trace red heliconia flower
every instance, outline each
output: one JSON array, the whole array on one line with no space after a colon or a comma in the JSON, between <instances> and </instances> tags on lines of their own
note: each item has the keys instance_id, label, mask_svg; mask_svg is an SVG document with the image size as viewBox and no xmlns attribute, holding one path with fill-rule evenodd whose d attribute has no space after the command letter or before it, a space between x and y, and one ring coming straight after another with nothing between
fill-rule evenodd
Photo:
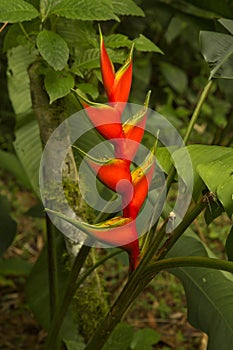
<instances>
[{"instance_id":1,"label":"red heliconia flower","mask_svg":"<svg viewBox=\"0 0 233 350\"><path fill-rule=\"evenodd\" d=\"M152 179L155 166L154 154L155 152L155 146L153 149L141 164L134 171L130 172L130 166L139 147L144 133L147 117L150 91L147 96L143 108L130 118L123 125L122 120L122 114L129 96L132 79L132 48L127 59L119 70L115 72L114 67L105 47L101 30L100 33L100 60L101 72L104 86L108 99L108 105L90 102L79 90L74 91L85 109L87 115L96 129L102 136L113 144L114 148L114 158L105 160L99 160L78 149L100 181L110 189L121 194L123 216L118 216L99 224L93 225L78 221L62 214L49 210L52 213L67 221L86 233L96 240L114 246L118 246L127 251L129 258L131 272L137 268L140 258L139 240L136 225L136 220L148 193Z\"/></svg>"},{"instance_id":2,"label":"red heliconia flower","mask_svg":"<svg viewBox=\"0 0 233 350\"><path fill-rule=\"evenodd\" d=\"M129 95L131 87L132 79L132 54L133 48L132 48L128 57L125 62L119 70L115 73L114 67L105 47L102 34L100 29L100 63L102 76L104 87L108 97L108 101L113 103L118 102L127 102Z\"/></svg>"},{"instance_id":3,"label":"red heliconia flower","mask_svg":"<svg viewBox=\"0 0 233 350\"><path fill-rule=\"evenodd\" d=\"M155 150L153 149L146 158L144 162L132 172L133 198L125 208L124 207L123 214L124 217L130 217L135 220L144 202L149 190L153 175L155 166L155 162L154 155Z\"/></svg>"}]
</instances>

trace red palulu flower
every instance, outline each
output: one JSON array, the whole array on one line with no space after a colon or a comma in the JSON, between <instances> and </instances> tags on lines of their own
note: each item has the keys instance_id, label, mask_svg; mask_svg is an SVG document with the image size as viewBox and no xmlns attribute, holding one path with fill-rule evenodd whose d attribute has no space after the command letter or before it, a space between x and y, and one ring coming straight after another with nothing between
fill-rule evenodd
<instances>
[{"instance_id":1,"label":"red palulu flower","mask_svg":"<svg viewBox=\"0 0 233 350\"><path fill-rule=\"evenodd\" d=\"M106 50L101 32L100 33L100 63L103 83L108 99L108 105L91 102L77 90L76 92L80 101L85 109L90 120L98 132L114 146L114 158L108 159L97 159L87 154L80 150L79 151L99 180L110 189L120 194L122 201L122 215L95 225L91 225L79 222L69 219L69 221L97 240L113 246L118 246L127 251L129 256L130 270L133 271L138 265L140 258L139 240L136 225L136 219L140 211L147 196L150 184L152 180L155 165L154 156L154 148L140 165L131 171L131 167L133 159L138 149L143 136L146 123L148 106L150 93L148 93L144 105L139 112L125 122L121 122L123 110L128 99L130 91L132 79L132 49L128 57L125 62L119 70L115 72L113 64ZM67 219L64 215L60 214L63 219Z\"/></svg>"}]
</instances>

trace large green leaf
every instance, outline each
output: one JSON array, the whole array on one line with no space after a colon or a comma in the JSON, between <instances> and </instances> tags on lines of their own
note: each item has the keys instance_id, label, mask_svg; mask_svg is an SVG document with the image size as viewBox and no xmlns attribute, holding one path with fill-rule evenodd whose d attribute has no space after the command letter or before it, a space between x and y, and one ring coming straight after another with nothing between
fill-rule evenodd
<instances>
[{"instance_id":1,"label":"large green leaf","mask_svg":"<svg viewBox=\"0 0 233 350\"><path fill-rule=\"evenodd\" d=\"M233 213L233 149L229 150L232 151L216 160L206 164L201 164L197 166L197 170L202 179L205 183L209 190L215 193L222 204L226 211L229 215L231 217Z\"/></svg>"},{"instance_id":2,"label":"large green leaf","mask_svg":"<svg viewBox=\"0 0 233 350\"><path fill-rule=\"evenodd\" d=\"M64 72L58 72L50 70L46 75L45 78L45 87L48 94L50 98L50 103L51 103L59 98L66 96L74 86L74 79L72 75L68 73Z\"/></svg>"},{"instance_id":3,"label":"large green leaf","mask_svg":"<svg viewBox=\"0 0 233 350\"><path fill-rule=\"evenodd\" d=\"M30 121L26 123L20 128L15 132L16 138L14 144L17 156L21 163L35 193L40 197L39 186L39 168L42 151L42 147L39 133L39 129L38 124L35 119Z\"/></svg>"},{"instance_id":4,"label":"large green leaf","mask_svg":"<svg viewBox=\"0 0 233 350\"><path fill-rule=\"evenodd\" d=\"M9 172L23 185L28 188L30 188L30 183L24 170L24 169L16 156L16 155L11 153L0 150L0 158L1 168L8 171Z\"/></svg>"},{"instance_id":5,"label":"large green leaf","mask_svg":"<svg viewBox=\"0 0 233 350\"><path fill-rule=\"evenodd\" d=\"M17 22L28 21L38 16L40 14L39 13L36 8L27 2L22 0L1 0L0 3L0 22L7 22L12 23Z\"/></svg>"},{"instance_id":6,"label":"large green leaf","mask_svg":"<svg viewBox=\"0 0 233 350\"><path fill-rule=\"evenodd\" d=\"M111 0L113 7L113 9L116 14L123 15L143 16L145 16L145 15L142 9L138 6L136 4L133 0Z\"/></svg>"},{"instance_id":7,"label":"large green leaf","mask_svg":"<svg viewBox=\"0 0 233 350\"><path fill-rule=\"evenodd\" d=\"M201 50L204 57L206 61L210 67L210 78L224 78L233 79L233 36L226 34L207 31L200 31L200 40Z\"/></svg>"},{"instance_id":8,"label":"large green leaf","mask_svg":"<svg viewBox=\"0 0 233 350\"><path fill-rule=\"evenodd\" d=\"M208 350L231 350L233 342L233 279L232 274L216 270L212 270L205 268L183 267L169 270L179 278L183 283L186 295L188 307L188 320L193 326L208 334ZM215 257L195 234L190 233L190 231L178 241L169 253L169 257L182 256L198 256Z\"/></svg>"},{"instance_id":9,"label":"large green leaf","mask_svg":"<svg viewBox=\"0 0 233 350\"><path fill-rule=\"evenodd\" d=\"M48 273L47 256L47 251L46 246L35 264L27 281L26 288L27 299L30 307L39 323L46 329L48 329L50 324L49 299ZM68 271L65 267L63 259L65 251L64 242L62 236L58 236L56 242L58 271L59 295L59 302L61 299L63 294L67 279L68 275ZM65 338L70 340L75 339L77 333L77 329L72 316L70 312L68 311L63 324L60 334L62 338Z\"/></svg>"},{"instance_id":10,"label":"large green leaf","mask_svg":"<svg viewBox=\"0 0 233 350\"><path fill-rule=\"evenodd\" d=\"M17 227L17 225L15 221L11 218L10 213L10 206L8 202L6 197L0 196L0 255L2 255L11 244L13 241L16 233Z\"/></svg>"},{"instance_id":11,"label":"large green leaf","mask_svg":"<svg viewBox=\"0 0 233 350\"><path fill-rule=\"evenodd\" d=\"M63 38L61 36L54 32L44 29L38 34L37 39L37 45L40 53L50 66L51 66L56 70L62 70L65 66L67 63L69 56L69 49L67 44Z\"/></svg>"},{"instance_id":12,"label":"large green leaf","mask_svg":"<svg viewBox=\"0 0 233 350\"><path fill-rule=\"evenodd\" d=\"M193 195L194 199L197 199L201 193L201 191L205 188L205 184L199 174L197 167L200 164L207 164L213 161L221 160L228 156L231 157L233 153L233 150L230 148L218 146L200 145L189 145L186 150L182 148L179 150L175 151L172 157L175 165L179 167L179 174L181 177L188 178L189 174L193 176L194 182ZM187 151L188 150L192 163L192 170L187 164L184 156ZM221 183L221 179L219 179Z\"/></svg>"},{"instance_id":13,"label":"large green leaf","mask_svg":"<svg viewBox=\"0 0 233 350\"><path fill-rule=\"evenodd\" d=\"M60 2L53 8L52 13L57 14L55 15L61 16L72 19L78 19L87 21L92 20L98 20L96 21L105 20L118 20L118 17L114 13L113 8L111 4L108 0L65 0Z\"/></svg>"},{"instance_id":14,"label":"large green leaf","mask_svg":"<svg viewBox=\"0 0 233 350\"><path fill-rule=\"evenodd\" d=\"M7 76L8 78L8 88L10 97L14 110L16 114L24 113L30 110L31 106L31 97L30 92L29 79L27 71L28 66L36 59L37 51L28 45L26 46L18 46L12 49L7 52L8 64Z\"/></svg>"},{"instance_id":15,"label":"large green leaf","mask_svg":"<svg viewBox=\"0 0 233 350\"><path fill-rule=\"evenodd\" d=\"M220 24L221 23L233 36L233 21L232 19L222 18L218 20Z\"/></svg>"}]
</instances>

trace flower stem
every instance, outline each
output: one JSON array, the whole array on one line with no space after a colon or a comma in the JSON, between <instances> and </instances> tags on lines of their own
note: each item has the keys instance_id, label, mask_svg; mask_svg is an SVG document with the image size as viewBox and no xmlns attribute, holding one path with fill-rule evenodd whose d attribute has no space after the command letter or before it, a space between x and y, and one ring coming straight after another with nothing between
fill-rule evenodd
<instances>
[{"instance_id":1,"label":"flower stem","mask_svg":"<svg viewBox=\"0 0 233 350\"><path fill-rule=\"evenodd\" d=\"M58 296L58 289L57 268L56 246L55 240L56 238L56 229L55 227L51 222L47 215L46 217L46 221L47 241L47 248L48 270L49 287L50 315L51 321L54 317L55 311L57 306Z\"/></svg>"},{"instance_id":2,"label":"flower stem","mask_svg":"<svg viewBox=\"0 0 233 350\"><path fill-rule=\"evenodd\" d=\"M189 139L191 133L198 118L202 107L205 101L212 86L213 82L213 80L208 80L208 81L203 90L196 106L193 113L183 140L185 145L186 145ZM175 167L172 165L168 174L166 182L167 186L167 190L169 190L174 178L176 171Z\"/></svg>"},{"instance_id":3,"label":"flower stem","mask_svg":"<svg viewBox=\"0 0 233 350\"><path fill-rule=\"evenodd\" d=\"M192 257L194 256L182 256L184 257L169 258L157 261L146 268L145 274L157 274L159 271L177 267L195 267L208 268L226 271L233 273L233 262L221 259L198 256Z\"/></svg>"}]
</instances>

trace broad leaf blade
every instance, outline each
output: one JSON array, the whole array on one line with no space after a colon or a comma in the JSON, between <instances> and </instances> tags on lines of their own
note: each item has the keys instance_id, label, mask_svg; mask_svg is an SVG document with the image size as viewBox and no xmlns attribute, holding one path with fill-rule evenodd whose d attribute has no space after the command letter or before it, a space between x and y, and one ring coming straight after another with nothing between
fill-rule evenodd
<instances>
[{"instance_id":1,"label":"broad leaf blade","mask_svg":"<svg viewBox=\"0 0 233 350\"><path fill-rule=\"evenodd\" d=\"M28 21L40 15L36 8L27 2L22 0L1 0L0 3L0 22L7 22L12 23L17 22Z\"/></svg>"},{"instance_id":2,"label":"broad leaf blade","mask_svg":"<svg viewBox=\"0 0 233 350\"><path fill-rule=\"evenodd\" d=\"M44 29L38 34L37 39L37 44L39 51L42 56L47 62L48 64L56 70L62 70L65 66L67 63L69 56L69 50L67 44L63 38L59 35L58 34L48 30Z\"/></svg>"},{"instance_id":3,"label":"broad leaf blade","mask_svg":"<svg viewBox=\"0 0 233 350\"><path fill-rule=\"evenodd\" d=\"M206 61L210 67L210 78L222 78L233 79L233 36L226 34L207 31L200 31L200 38L201 50L204 57Z\"/></svg>"},{"instance_id":4,"label":"broad leaf blade","mask_svg":"<svg viewBox=\"0 0 233 350\"><path fill-rule=\"evenodd\" d=\"M136 4L133 0L112 0L113 9L116 14L123 15L141 16L145 16L145 15L142 9L138 6Z\"/></svg>"},{"instance_id":5,"label":"broad leaf blade","mask_svg":"<svg viewBox=\"0 0 233 350\"><path fill-rule=\"evenodd\" d=\"M18 157L25 171L33 189L40 199L39 182L39 168L42 151L42 147L40 137L38 124L35 119L30 122L28 122L16 131L16 138L14 142L14 146Z\"/></svg>"},{"instance_id":6,"label":"broad leaf blade","mask_svg":"<svg viewBox=\"0 0 233 350\"><path fill-rule=\"evenodd\" d=\"M151 40L144 36L145 35L140 34L138 38L134 39L133 41L135 45L135 48L140 51L150 52L154 52L162 54L164 53L159 49L159 47L154 44Z\"/></svg>"},{"instance_id":7,"label":"broad leaf blade","mask_svg":"<svg viewBox=\"0 0 233 350\"><path fill-rule=\"evenodd\" d=\"M184 267L186 268L176 268L171 271L182 281L186 293L188 308L188 320L195 328L199 329L208 334L209 338L208 347L209 350L217 350L222 349L227 350L232 348L233 340L233 278L230 273L202 268ZM188 233L178 241L169 254L170 257L181 256L187 256L187 251L190 256L207 256L214 257L199 239L196 235Z\"/></svg>"},{"instance_id":8,"label":"broad leaf blade","mask_svg":"<svg viewBox=\"0 0 233 350\"><path fill-rule=\"evenodd\" d=\"M27 281L26 288L26 292L29 305L34 314L38 321L45 329L49 328L50 321L49 304L49 295L48 276L47 253L47 248L45 247L42 252L40 256L35 264ZM59 296L59 302L60 302L66 283L68 275L68 270L65 268L63 260L65 251L64 242L62 236L58 236L56 241L57 261L58 270ZM60 336L63 338L69 339L71 340L75 338L77 330L70 312L68 311L65 318L61 331Z\"/></svg>"},{"instance_id":9,"label":"broad leaf blade","mask_svg":"<svg viewBox=\"0 0 233 350\"><path fill-rule=\"evenodd\" d=\"M8 80L8 88L10 97L14 110L16 114L24 113L30 110L31 106L31 99L30 90L29 79L27 71L28 66L36 59L37 51L31 49L30 45L24 46L20 45L11 49L7 52L8 64L7 76Z\"/></svg>"},{"instance_id":10,"label":"broad leaf blade","mask_svg":"<svg viewBox=\"0 0 233 350\"><path fill-rule=\"evenodd\" d=\"M206 164L201 164L197 166L197 170L202 179L205 183L209 190L215 193L230 217L233 213L233 150L229 149L230 152L224 156L219 158L216 160Z\"/></svg>"},{"instance_id":11,"label":"broad leaf blade","mask_svg":"<svg viewBox=\"0 0 233 350\"><path fill-rule=\"evenodd\" d=\"M220 22L233 36L233 20L225 18L222 18L217 21Z\"/></svg>"},{"instance_id":12,"label":"broad leaf blade","mask_svg":"<svg viewBox=\"0 0 233 350\"><path fill-rule=\"evenodd\" d=\"M66 96L74 86L74 81L73 76L65 72L62 72L50 71L46 74L45 79L45 87L48 94L50 98L50 104L59 98Z\"/></svg>"},{"instance_id":13,"label":"broad leaf blade","mask_svg":"<svg viewBox=\"0 0 233 350\"><path fill-rule=\"evenodd\" d=\"M56 5L51 12L59 16L63 16L70 19L78 19L87 21L94 20L118 20L118 17L114 13L113 8L110 2L106 0L64 0Z\"/></svg>"},{"instance_id":14,"label":"broad leaf blade","mask_svg":"<svg viewBox=\"0 0 233 350\"><path fill-rule=\"evenodd\" d=\"M172 157L174 162L175 166L179 165L180 176L186 178L188 177L191 171L193 171L194 185L193 192L193 196L195 200L198 198L202 190L206 187L204 183L198 172L197 167L200 164L206 164L211 162L216 161L233 153L232 149L225 147L218 146L200 145L189 145L187 149L182 149L175 151ZM189 168L184 157L185 153L188 150L192 163L193 170Z\"/></svg>"}]
</instances>

